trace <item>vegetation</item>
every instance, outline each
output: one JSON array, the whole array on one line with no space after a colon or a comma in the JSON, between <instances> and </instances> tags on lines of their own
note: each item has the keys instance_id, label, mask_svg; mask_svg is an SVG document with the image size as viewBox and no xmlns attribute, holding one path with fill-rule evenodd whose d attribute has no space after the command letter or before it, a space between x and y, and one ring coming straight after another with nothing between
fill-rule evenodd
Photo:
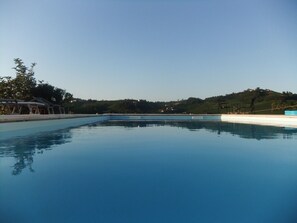
<instances>
[{"instance_id":1,"label":"vegetation","mask_svg":"<svg viewBox=\"0 0 297 223\"><path fill-rule=\"evenodd\" d=\"M72 95L64 90L51 85L42 81L37 82L34 76L34 68L36 65L36 63L32 63L30 67L25 66L23 61L20 58L14 59L15 65L13 69L17 72L15 78L8 76L0 76L0 98L20 100L31 100L35 97L40 97L45 99L52 103L59 104L63 104L71 101Z\"/></svg>"},{"instance_id":2,"label":"vegetation","mask_svg":"<svg viewBox=\"0 0 297 223\"><path fill-rule=\"evenodd\" d=\"M171 114L175 113L194 114L218 114L225 113L248 114L282 114L285 109L297 109L297 95L290 92L283 92L281 93L266 89L248 89L242 92L229 94L222 96L217 96L204 99L191 97L185 100L166 102L151 102L144 100L135 100L131 99L111 101L101 100L103 101L92 100L74 99L72 95L64 90L51 85L42 81L36 81L34 74L34 68L37 63L32 63L30 67L26 67L21 59L14 59L15 65L14 69L16 73L16 77L6 76L0 77L0 98L24 100L30 100L36 97L41 97L55 104L64 105L69 112L90 114L99 113L158 113Z\"/></svg>"},{"instance_id":3,"label":"vegetation","mask_svg":"<svg viewBox=\"0 0 297 223\"><path fill-rule=\"evenodd\" d=\"M128 100L104 101L74 99L71 103L67 103L69 110L75 113L157 113L172 114L176 113L193 114L220 114L225 113L248 114L283 114L285 109L297 109L297 95L290 92L285 92L281 93L266 89L255 88L257 89L249 89L242 92L229 94L222 96L211 97L206 99L194 98L192 97L185 100L166 102L150 102L143 100Z\"/></svg>"}]
</instances>

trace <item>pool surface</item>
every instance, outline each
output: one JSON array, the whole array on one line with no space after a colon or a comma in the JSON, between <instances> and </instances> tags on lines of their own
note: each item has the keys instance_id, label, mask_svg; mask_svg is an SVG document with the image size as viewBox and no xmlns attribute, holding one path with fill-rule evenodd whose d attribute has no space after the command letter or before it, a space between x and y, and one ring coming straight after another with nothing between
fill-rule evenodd
<instances>
[{"instance_id":1,"label":"pool surface","mask_svg":"<svg viewBox=\"0 0 297 223\"><path fill-rule=\"evenodd\" d=\"M127 223L249 223L297 223L297 129L214 122L116 122L100 123L56 131L0 140L0 223L74 223L78 222Z\"/></svg>"}]
</instances>

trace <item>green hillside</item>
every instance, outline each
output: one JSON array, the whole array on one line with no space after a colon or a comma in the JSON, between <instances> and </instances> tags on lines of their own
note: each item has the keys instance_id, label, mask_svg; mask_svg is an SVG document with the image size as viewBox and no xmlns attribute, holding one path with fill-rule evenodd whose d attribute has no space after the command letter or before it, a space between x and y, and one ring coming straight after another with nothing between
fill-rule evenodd
<instances>
[{"instance_id":1,"label":"green hillside","mask_svg":"<svg viewBox=\"0 0 297 223\"><path fill-rule=\"evenodd\" d=\"M171 114L175 113L196 114L224 114L228 113L239 114L283 114L285 109L297 109L297 95L290 92L283 92L281 93L266 89L255 88L257 89L249 89L241 92L228 94L223 96L210 97L203 100L203 99L191 97L185 100L166 102L151 102L144 100L135 100L131 99L111 101L101 101L76 99L69 103L65 104L69 111L75 113L156 113L160 113Z\"/></svg>"},{"instance_id":2,"label":"green hillside","mask_svg":"<svg viewBox=\"0 0 297 223\"><path fill-rule=\"evenodd\" d=\"M45 81L36 80L34 69L36 63L32 63L30 67L25 66L24 62L19 58L14 59L15 65L14 69L16 73L15 77L7 76L0 76L0 99L9 100L20 100L29 101L35 98L42 98L53 104L63 105L69 113L75 113L90 114L99 113L155 113L172 114L176 113L181 114L220 114L224 113L243 114L283 114L285 109L297 109L297 94L289 92L276 92L271 90L258 88L254 89L248 89L244 91L202 99L193 97L183 100L167 102L151 102L144 100L135 100L131 99L110 101L104 100L100 101L92 100L74 99L72 94L63 89L53 86ZM4 106L0 106L0 114L7 114L11 113L10 108Z\"/></svg>"}]
</instances>

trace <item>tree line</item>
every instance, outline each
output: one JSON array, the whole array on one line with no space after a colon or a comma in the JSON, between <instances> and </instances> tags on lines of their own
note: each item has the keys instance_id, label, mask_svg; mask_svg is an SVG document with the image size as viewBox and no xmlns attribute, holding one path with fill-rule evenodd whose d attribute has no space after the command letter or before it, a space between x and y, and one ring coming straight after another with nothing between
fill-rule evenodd
<instances>
[{"instance_id":1,"label":"tree line","mask_svg":"<svg viewBox=\"0 0 297 223\"><path fill-rule=\"evenodd\" d=\"M135 100L131 99L110 101L102 100L103 101L75 99L70 103L66 103L69 110L75 113L150 113L173 114L224 114L228 113L237 114L283 114L285 109L297 109L297 94L290 92L277 92L267 89L255 88L257 89L250 89L240 92L203 99L191 97L184 100L165 102L152 102L144 100Z\"/></svg>"},{"instance_id":2,"label":"tree line","mask_svg":"<svg viewBox=\"0 0 297 223\"><path fill-rule=\"evenodd\" d=\"M26 100L31 100L35 97L40 97L45 99L53 103L58 104L62 104L72 101L73 95L63 89L54 86L50 84L43 81L37 81L33 74L35 74L34 69L37 63L32 63L30 67L27 67L24 63L19 57L14 60L15 65L13 68L16 74L15 77L7 76L0 76L0 98L4 99L23 100L28 101Z\"/></svg>"},{"instance_id":3,"label":"tree line","mask_svg":"<svg viewBox=\"0 0 297 223\"><path fill-rule=\"evenodd\" d=\"M94 100L85 100L77 98L73 98L73 95L63 89L54 86L43 81L37 81L34 75L34 68L37 63L33 63L28 68L20 58L14 59L15 67L13 67L16 73L15 77L7 76L0 76L0 98L4 99L23 100L27 101L37 97L43 98L55 104L59 104L67 107L69 112L76 113L140 113L161 113L170 114L174 113L195 114L218 114L222 113L261 114L283 114L285 109L297 109L297 94L290 92L277 92L267 89L250 89L240 92L203 99L193 97L183 100L167 102L152 102L144 100L135 100L131 99L111 101L104 100L100 101Z\"/></svg>"}]
</instances>

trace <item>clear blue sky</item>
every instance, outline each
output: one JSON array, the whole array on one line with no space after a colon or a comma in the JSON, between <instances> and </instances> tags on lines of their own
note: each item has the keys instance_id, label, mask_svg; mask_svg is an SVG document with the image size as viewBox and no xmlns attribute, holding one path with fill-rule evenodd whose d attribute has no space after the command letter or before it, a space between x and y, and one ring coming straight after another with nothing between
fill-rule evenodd
<instances>
[{"instance_id":1,"label":"clear blue sky","mask_svg":"<svg viewBox=\"0 0 297 223\"><path fill-rule=\"evenodd\" d=\"M173 100L191 97L206 97L240 91L249 88L261 87L279 91L289 91L296 92L297 86L297 0L291 0L162 0L126 0L0 0L0 76L14 76L13 59L19 57L29 66L31 62L36 62L36 78L69 91L76 97L98 99L121 99L128 98L154 100Z\"/></svg>"}]
</instances>

